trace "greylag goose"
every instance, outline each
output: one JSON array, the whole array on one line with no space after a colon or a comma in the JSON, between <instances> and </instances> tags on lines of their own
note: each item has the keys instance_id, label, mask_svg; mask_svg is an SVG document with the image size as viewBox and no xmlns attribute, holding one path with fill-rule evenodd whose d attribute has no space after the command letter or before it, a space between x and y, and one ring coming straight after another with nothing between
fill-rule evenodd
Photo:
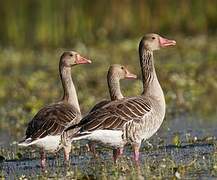
<instances>
[{"instance_id":1,"label":"greylag goose","mask_svg":"<svg viewBox=\"0 0 217 180\"><path fill-rule=\"evenodd\" d=\"M110 66L107 75L107 82L109 91L110 99L112 100L104 100L96 104L90 111L90 112L94 111L103 106L114 100L118 100L123 98L123 97L120 86L120 80L123 79L135 79L138 77L134 74L130 73L128 69L124 66L118 64L114 64Z\"/></svg>"},{"instance_id":2,"label":"greylag goose","mask_svg":"<svg viewBox=\"0 0 217 180\"><path fill-rule=\"evenodd\" d=\"M110 66L107 75L107 81L110 97L111 100L104 100L96 104L90 111L90 113L102 107L112 101L122 99L123 97L120 86L120 80L123 79L136 79L137 77L136 75L131 73L126 67L118 64L114 64ZM115 162L116 160L116 155L119 151L121 155L123 151L122 149L114 149L113 152L113 157ZM93 151L94 157L95 155L95 149L93 143L89 143L89 148L92 153Z\"/></svg>"},{"instance_id":3,"label":"greylag goose","mask_svg":"<svg viewBox=\"0 0 217 180\"><path fill-rule=\"evenodd\" d=\"M60 58L59 67L59 71L64 93L61 101L49 105L42 108L34 117L28 124L25 137L18 145L26 147L27 146L35 146L41 149L40 156L41 154L41 166L44 170L46 161L45 155L45 151L52 152L56 152L62 148L60 144L60 136L64 129L70 124L75 124L79 122L81 118L81 114L77 96L76 90L71 77L71 67L78 64L84 64L91 63L91 61L79 55L77 52L70 51L68 52L64 52ZM71 145L66 145L68 146L64 146L64 157L67 162L69 159L69 153L71 150Z\"/></svg>"},{"instance_id":4,"label":"greylag goose","mask_svg":"<svg viewBox=\"0 0 217 180\"><path fill-rule=\"evenodd\" d=\"M116 148L123 148L125 144L131 144L133 149L133 158L137 164L139 161L139 151L142 140L145 140L151 137L160 127L163 121L165 114L165 102L164 95L156 74L153 58L153 51L158 50L162 47L174 46L177 43L173 40L169 40L162 37L157 34L146 34L141 40L139 46L139 52L142 75L143 91L141 95L139 96L123 98L119 100L113 101L91 113L90 113L83 118L79 124L70 126L64 130L62 137L65 141L86 139L92 141L98 142L105 145ZM72 129L76 129L77 133L70 133Z\"/></svg>"}]
</instances>

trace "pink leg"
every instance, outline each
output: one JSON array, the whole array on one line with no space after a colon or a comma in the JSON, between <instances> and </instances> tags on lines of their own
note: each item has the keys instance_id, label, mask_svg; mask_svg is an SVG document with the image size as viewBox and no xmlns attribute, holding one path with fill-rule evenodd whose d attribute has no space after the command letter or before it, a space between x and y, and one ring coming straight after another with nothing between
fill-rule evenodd
<instances>
[{"instance_id":1,"label":"pink leg","mask_svg":"<svg viewBox=\"0 0 217 180\"><path fill-rule=\"evenodd\" d=\"M55 154L55 158L58 159L59 157L59 155L57 151Z\"/></svg>"},{"instance_id":2,"label":"pink leg","mask_svg":"<svg viewBox=\"0 0 217 180\"><path fill-rule=\"evenodd\" d=\"M55 162L57 166L58 164L58 160L59 156L58 152L55 152Z\"/></svg>"},{"instance_id":3,"label":"pink leg","mask_svg":"<svg viewBox=\"0 0 217 180\"><path fill-rule=\"evenodd\" d=\"M117 163L117 159L119 155L119 153L118 149L113 149L113 158L115 165Z\"/></svg>"},{"instance_id":4,"label":"pink leg","mask_svg":"<svg viewBox=\"0 0 217 180\"><path fill-rule=\"evenodd\" d=\"M118 149L113 149L113 158L115 165L117 162L118 156L122 155L123 153L123 148L116 148Z\"/></svg>"},{"instance_id":5,"label":"pink leg","mask_svg":"<svg viewBox=\"0 0 217 180\"><path fill-rule=\"evenodd\" d=\"M123 155L123 150L125 149L121 148L119 149L120 151L120 155Z\"/></svg>"},{"instance_id":6,"label":"pink leg","mask_svg":"<svg viewBox=\"0 0 217 180\"><path fill-rule=\"evenodd\" d=\"M139 162L139 154L140 144L134 144L133 147L133 158L137 165Z\"/></svg>"},{"instance_id":7,"label":"pink leg","mask_svg":"<svg viewBox=\"0 0 217 180\"><path fill-rule=\"evenodd\" d=\"M42 170L44 171L46 166L46 155L43 149L42 149L40 153L41 162L40 160L40 162Z\"/></svg>"},{"instance_id":8,"label":"pink leg","mask_svg":"<svg viewBox=\"0 0 217 180\"><path fill-rule=\"evenodd\" d=\"M69 161L69 155L71 151L71 144L64 147L64 157L65 163L68 163Z\"/></svg>"},{"instance_id":9,"label":"pink leg","mask_svg":"<svg viewBox=\"0 0 217 180\"><path fill-rule=\"evenodd\" d=\"M95 148L95 144L93 142L89 142L88 145L89 150L93 155L95 159L97 156L96 149Z\"/></svg>"}]
</instances>

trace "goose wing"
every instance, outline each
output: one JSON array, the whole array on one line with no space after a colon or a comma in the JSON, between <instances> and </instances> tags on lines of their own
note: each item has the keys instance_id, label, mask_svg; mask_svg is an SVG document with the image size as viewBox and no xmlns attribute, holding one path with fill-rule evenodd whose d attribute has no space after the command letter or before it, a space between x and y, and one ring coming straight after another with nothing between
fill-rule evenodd
<instances>
[{"instance_id":1,"label":"goose wing","mask_svg":"<svg viewBox=\"0 0 217 180\"><path fill-rule=\"evenodd\" d=\"M144 98L144 97L138 96L140 97L123 98L125 99L113 101L102 107L97 110L90 113L81 120L77 125L69 126L65 131L69 130L73 128L80 128L79 132L90 131L92 131L100 129L105 129L120 130L126 122L134 120L137 121L141 121L143 117L151 111L151 105L150 100Z\"/></svg>"},{"instance_id":2,"label":"goose wing","mask_svg":"<svg viewBox=\"0 0 217 180\"><path fill-rule=\"evenodd\" d=\"M112 101L109 100L104 100L100 102L95 105L90 111L90 113L97 110L98 109L104 106L110 102Z\"/></svg>"},{"instance_id":3,"label":"goose wing","mask_svg":"<svg viewBox=\"0 0 217 180\"><path fill-rule=\"evenodd\" d=\"M66 126L70 123L74 124L77 123L81 116L80 115L78 111L72 106L68 104L62 103L56 103L47 106L41 109L34 117L29 123L26 132L26 139L30 138L33 140L37 139L42 138L48 135L57 135L61 134Z\"/></svg>"}]
</instances>

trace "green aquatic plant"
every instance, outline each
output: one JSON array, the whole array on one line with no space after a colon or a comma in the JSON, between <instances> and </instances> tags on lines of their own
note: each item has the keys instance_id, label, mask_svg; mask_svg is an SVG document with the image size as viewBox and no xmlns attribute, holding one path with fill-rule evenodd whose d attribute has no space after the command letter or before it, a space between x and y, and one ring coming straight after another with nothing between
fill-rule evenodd
<instances>
[{"instance_id":1,"label":"green aquatic plant","mask_svg":"<svg viewBox=\"0 0 217 180\"><path fill-rule=\"evenodd\" d=\"M177 133L173 136L172 140L172 144L178 147L182 146L181 145L181 142L180 135Z\"/></svg>"}]
</instances>

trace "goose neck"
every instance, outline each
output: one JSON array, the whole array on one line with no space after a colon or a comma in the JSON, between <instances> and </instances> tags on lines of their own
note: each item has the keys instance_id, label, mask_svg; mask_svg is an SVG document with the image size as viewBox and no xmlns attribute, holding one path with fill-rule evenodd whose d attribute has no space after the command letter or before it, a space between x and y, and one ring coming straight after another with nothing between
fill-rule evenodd
<instances>
[{"instance_id":1,"label":"goose neck","mask_svg":"<svg viewBox=\"0 0 217 180\"><path fill-rule=\"evenodd\" d=\"M141 51L140 49L140 62L142 73L143 88L144 92L145 93L149 87L156 78L156 74L154 66L153 55L153 51L146 50L142 49Z\"/></svg>"},{"instance_id":2,"label":"goose neck","mask_svg":"<svg viewBox=\"0 0 217 180\"><path fill-rule=\"evenodd\" d=\"M115 100L122 99L123 97L122 92L121 94L120 83L120 79L113 74L109 73L108 72L107 78L108 86L111 100Z\"/></svg>"},{"instance_id":3,"label":"goose neck","mask_svg":"<svg viewBox=\"0 0 217 180\"><path fill-rule=\"evenodd\" d=\"M147 50L143 48L140 47L140 52L139 50L140 56L140 61L142 73L143 89L143 95L149 95L161 97L163 96L163 92L161 88L160 84L158 80L154 65L153 51Z\"/></svg>"},{"instance_id":4,"label":"goose neck","mask_svg":"<svg viewBox=\"0 0 217 180\"><path fill-rule=\"evenodd\" d=\"M60 76L64 92L62 100L72 105L73 106L80 112L80 108L76 91L74 84L72 80L71 73L71 67L66 67L61 65L59 66Z\"/></svg>"}]
</instances>

